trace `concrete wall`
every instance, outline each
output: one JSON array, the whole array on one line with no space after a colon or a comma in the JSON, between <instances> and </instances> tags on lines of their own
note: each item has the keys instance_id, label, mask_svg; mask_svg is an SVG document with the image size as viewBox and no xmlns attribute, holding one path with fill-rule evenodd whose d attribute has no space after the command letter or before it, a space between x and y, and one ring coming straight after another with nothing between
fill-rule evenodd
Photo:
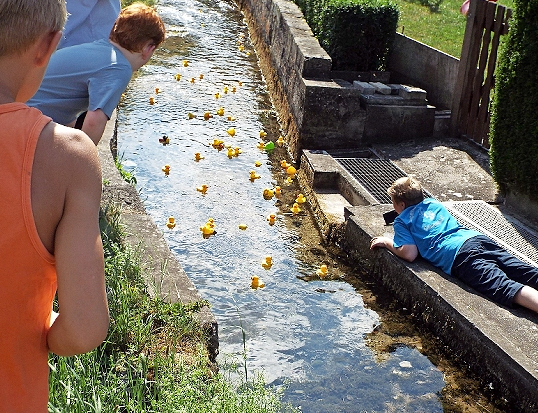
<instances>
[{"instance_id":1,"label":"concrete wall","mask_svg":"<svg viewBox=\"0 0 538 413\"><path fill-rule=\"evenodd\" d=\"M397 83L410 84L426 90L428 101L439 109L451 109L459 62L459 59L442 52L408 37L397 33L395 38L393 50L389 58L388 69L391 73L391 83Z\"/></svg>"}]
</instances>

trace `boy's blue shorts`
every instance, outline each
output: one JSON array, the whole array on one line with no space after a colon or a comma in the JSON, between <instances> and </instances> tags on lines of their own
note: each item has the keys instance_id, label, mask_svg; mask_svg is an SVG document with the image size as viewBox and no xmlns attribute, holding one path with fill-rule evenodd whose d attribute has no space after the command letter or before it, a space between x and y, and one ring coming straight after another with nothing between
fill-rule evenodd
<instances>
[{"instance_id":1,"label":"boy's blue shorts","mask_svg":"<svg viewBox=\"0 0 538 413\"><path fill-rule=\"evenodd\" d=\"M538 268L522 261L501 247L488 237L484 235L479 235L469 239L463 243L456 256L451 270L451 274L486 296L503 305L512 307L515 294L525 285L533 287L538 289Z\"/></svg>"}]
</instances>

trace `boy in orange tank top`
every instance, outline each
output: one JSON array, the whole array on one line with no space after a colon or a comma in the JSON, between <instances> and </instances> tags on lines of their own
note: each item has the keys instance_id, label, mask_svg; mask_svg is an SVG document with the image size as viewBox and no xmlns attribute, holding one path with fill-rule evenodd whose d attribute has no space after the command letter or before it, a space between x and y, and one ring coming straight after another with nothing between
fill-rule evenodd
<instances>
[{"instance_id":1,"label":"boy in orange tank top","mask_svg":"<svg viewBox=\"0 0 538 413\"><path fill-rule=\"evenodd\" d=\"M0 403L4 412L47 412L48 394L48 352L68 356L89 351L99 345L106 336L109 320L104 278L103 253L98 221L101 192L101 172L95 145L83 132L56 124L36 110L23 104L38 90L50 57L58 43L66 16L64 0L0 0L0 180L0 310ZM56 291L58 295L59 313L52 313L52 302Z\"/></svg>"}]
</instances>

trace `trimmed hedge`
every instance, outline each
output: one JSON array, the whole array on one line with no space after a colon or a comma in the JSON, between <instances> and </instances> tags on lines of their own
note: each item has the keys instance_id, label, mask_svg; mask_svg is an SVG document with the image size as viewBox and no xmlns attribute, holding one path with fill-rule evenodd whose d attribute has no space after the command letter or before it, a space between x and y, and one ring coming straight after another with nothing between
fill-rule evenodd
<instances>
[{"instance_id":1,"label":"trimmed hedge","mask_svg":"<svg viewBox=\"0 0 538 413\"><path fill-rule=\"evenodd\" d=\"M538 116L536 112L538 107L538 32L537 28L538 10L538 0L516 0L514 14L510 22L510 30L500 55L496 75L496 89L493 104L490 132L490 155L492 171L498 185L503 191L510 190L525 194L538 202Z\"/></svg>"},{"instance_id":2,"label":"trimmed hedge","mask_svg":"<svg viewBox=\"0 0 538 413\"><path fill-rule=\"evenodd\" d=\"M359 71L386 70L388 56L394 39L399 17L399 10L396 4L388 0L294 0L301 9L314 34L332 59L334 70L346 70Z\"/></svg>"}]
</instances>

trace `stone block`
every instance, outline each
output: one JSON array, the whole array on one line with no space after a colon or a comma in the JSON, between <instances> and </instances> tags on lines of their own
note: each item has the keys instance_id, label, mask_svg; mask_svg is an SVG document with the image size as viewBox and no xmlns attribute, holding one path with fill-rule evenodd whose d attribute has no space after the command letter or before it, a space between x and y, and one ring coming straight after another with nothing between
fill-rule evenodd
<instances>
[{"instance_id":1,"label":"stone block","mask_svg":"<svg viewBox=\"0 0 538 413\"><path fill-rule=\"evenodd\" d=\"M354 81L353 83L353 87L358 88L361 94L368 95L372 95L375 93L375 89L370 83L366 82L358 81Z\"/></svg>"},{"instance_id":2,"label":"stone block","mask_svg":"<svg viewBox=\"0 0 538 413\"><path fill-rule=\"evenodd\" d=\"M385 84L378 82L370 82L371 85L375 88L376 92L385 95L390 95L392 92L391 88Z\"/></svg>"},{"instance_id":3,"label":"stone block","mask_svg":"<svg viewBox=\"0 0 538 413\"><path fill-rule=\"evenodd\" d=\"M426 91L420 88L412 86L406 85L401 85L400 89L399 90L399 96L400 96L404 99L414 100L419 99L423 99L425 100L427 95Z\"/></svg>"}]
</instances>

